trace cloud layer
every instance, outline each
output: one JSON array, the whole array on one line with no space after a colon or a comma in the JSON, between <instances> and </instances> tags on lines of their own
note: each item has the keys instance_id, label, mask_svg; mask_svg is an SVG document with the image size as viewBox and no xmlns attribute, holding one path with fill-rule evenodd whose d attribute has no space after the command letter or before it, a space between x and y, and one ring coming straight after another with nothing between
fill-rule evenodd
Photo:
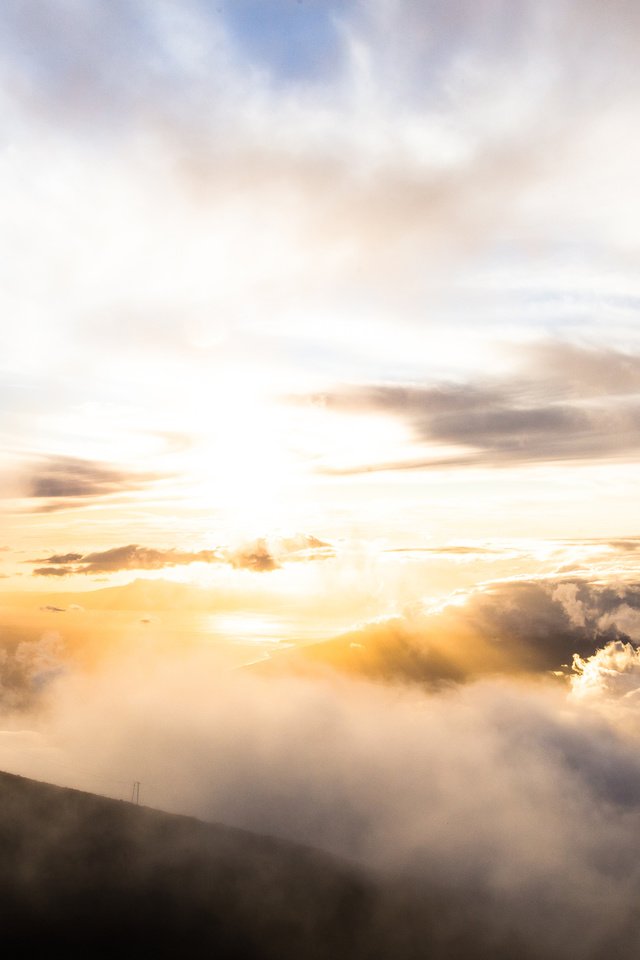
<instances>
[{"instance_id":1,"label":"cloud layer","mask_svg":"<svg viewBox=\"0 0 640 960\"><path fill-rule=\"evenodd\" d=\"M317 846L402 881L417 907L438 897L463 925L479 922L479 931L502 949L510 942L523 943L526 956L595 960L608 952L632 960L640 932L637 919L640 767L636 739L583 702L568 700L562 690L483 681L436 694L348 681L338 685L310 680L265 680L245 675L214 677L204 658L114 662L94 676L70 673L49 685L44 714L31 716L32 734L6 732L0 738L1 764L24 773L118 793L113 780L141 780L145 802Z\"/></svg>"},{"instance_id":2,"label":"cloud layer","mask_svg":"<svg viewBox=\"0 0 640 960\"><path fill-rule=\"evenodd\" d=\"M402 885L401 930L408 936L422 929L424 904L443 903L437 934L449 950L448 916L464 926L477 924L479 943L492 942L495 955L515 949L534 960L599 960L607 954L633 960L640 937L636 906L639 893L640 779L637 708L639 687L640 587L636 581L559 577L488 583L437 608L417 605L401 618L378 623L319 647L307 647L307 669L228 671L208 649L162 648L154 640L154 623L147 624L145 644L124 643L88 668L64 650L56 633L27 643L19 635L2 649L0 765L15 772L118 795L136 779L142 782L143 802L309 844L361 863L366 869Z\"/></svg>"}]
</instances>

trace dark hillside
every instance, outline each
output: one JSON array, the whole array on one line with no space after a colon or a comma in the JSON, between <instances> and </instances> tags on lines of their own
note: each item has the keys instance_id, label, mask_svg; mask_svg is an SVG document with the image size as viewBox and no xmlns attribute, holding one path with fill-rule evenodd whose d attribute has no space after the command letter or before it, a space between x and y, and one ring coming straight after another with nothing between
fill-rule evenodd
<instances>
[{"instance_id":1,"label":"dark hillside","mask_svg":"<svg viewBox=\"0 0 640 960\"><path fill-rule=\"evenodd\" d=\"M365 882L347 868L317 853L251 834L0 773L0 936L5 946L28 951L49 946L74 947L89 957L98 949L132 953L136 947L177 957L187 950L203 954L215 950L215 957L276 957L349 955L352 937L362 922L371 893Z\"/></svg>"},{"instance_id":2,"label":"dark hillside","mask_svg":"<svg viewBox=\"0 0 640 960\"><path fill-rule=\"evenodd\" d=\"M181 957L242 958L249 960L454 960L510 960L530 955L503 930L499 936L489 930L481 906L458 893L454 896L405 883L376 882L361 871L321 853L277 840L1 773L0 778L0 942L7 957Z\"/></svg>"}]
</instances>

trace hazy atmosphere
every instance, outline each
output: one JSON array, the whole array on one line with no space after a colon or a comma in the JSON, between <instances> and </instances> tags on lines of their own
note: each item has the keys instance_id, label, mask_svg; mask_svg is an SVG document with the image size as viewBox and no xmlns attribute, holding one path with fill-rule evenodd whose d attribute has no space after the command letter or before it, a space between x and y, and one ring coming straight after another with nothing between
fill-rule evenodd
<instances>
[{"instance_id":1,"label":"hazy atmosphere","mask_svg":"<svg viewBox=\"0 0 640 960\"><path fill-rule=\"evenodd\" d=\"M0 248L0 770L129 802L139 782L141 804L315 848L371 875L400 881L417 902L451 904L436 946L414 934L425 956L453 960L457 925L477 924L488 956L582 960L638 957L640 874L640 188L640 6L632 0L5 0L0 7Z\"/></svg>"}]
</instances>

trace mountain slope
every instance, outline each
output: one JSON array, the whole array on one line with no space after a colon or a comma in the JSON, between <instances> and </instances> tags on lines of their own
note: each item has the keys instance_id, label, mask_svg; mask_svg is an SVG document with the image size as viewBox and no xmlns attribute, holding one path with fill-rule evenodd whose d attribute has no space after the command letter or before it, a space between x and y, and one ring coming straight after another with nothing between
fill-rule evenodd
<instances>
[{"instance_id":1,"label":"mountain slope","mask_svg":"<svg viewBox=\"0 0 640 960\"><path fill-rule=\"evenodd\" d=\"M91 957L100 949L133 955L136 946L169 956L215 951L217 957L347 956L370 892L365 882L347 868L318 853L259 836L40 783L0 773L0 943L17 948L73 947Z\"/></svg>"},{"instance_id":2,"label":"mountain slope","mask_svg":"<svg viewBox=\"0 0 640 960\"><path fill-rule=\"evenodd\" d=\"M480 898L469 898L468 892L429 888L424 882L373 879L356 868L321 853L278 840L0 773L0 947L9 957L46 957L62 953L67 957L207 957L254 960L480 960L528 960L532 955L508 928L498 931L487 918Z\"/></svg>"}]
</instances>

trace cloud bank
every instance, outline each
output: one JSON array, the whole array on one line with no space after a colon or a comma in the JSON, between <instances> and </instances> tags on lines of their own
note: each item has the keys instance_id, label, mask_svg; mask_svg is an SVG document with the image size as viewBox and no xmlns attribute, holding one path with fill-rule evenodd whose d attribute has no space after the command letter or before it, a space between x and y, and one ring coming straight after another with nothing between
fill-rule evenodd
<instances>
[{"instance_id":1,"label":"cloud bank","mask_svg":"<svg viewBox=\"0 0 640 960\"><path fill-rule=\"evenodd\" d=\"M632 960L640 933L637 919L640 767L636 738L583 702L569 699L563 691L503 682L477 682L436 694L349 681L339 684L297 679L264 679L238 674L215 678L201 658L114 663L94 676L68 674L49 685L42 713L31 716L32 734L5 732L0 739L0 761L6 768L118 793L111 780L141 780L144 802L309 844L358 861L373 872L402 881L418 911L412 922L420 930L420 914L438 897L463 925L477 921L480 935L508 953L508 943L522 943L526 956L597 960L608 952Z\"/></svg>"},{"instance_id":2,"label":"cloud bank","mask_svg":"<svg viewBox=\"0 0 640 960\"><path fill-rule=\"evenodd\" d=\"M534 960L599 960L609 954L634 959L640 939L636 905L640 889L640 759L637 708L640 672L636 643L640 638L640 587L634 582L552 578L489 584L437 611L418 606L398 622L380 622L351 635L346 646L360 656L367 643L379 643L384 669L348 672L329 657L320 671L268 673L222 669L210 651L160 650L153 642L153 623L146 625L146 641L83 669L64 654L56 636L5 646L2 675L0 764L8 770L115 795L141 780L143 802L311 845L358 862L367 870L400 884L405 893L400 909L402 936L423 930L424 912L437 903L464 928L477 923L479 943L491 943L495 957L514 949ZM451 948L451 933L436 922L444 953ZM563 677L550 677L550 668L573 657ZM487 652L495 650L492 670Z\"/></svg>"},{"instance_id":3,"label":"cloud bank","mask_svg":"<svg viewBox=\"0 0 640 960\"><path fill-rule=\"evenodd\" d=\"M590 657L600 647L612 642L640 641L640 586L632 581L614 587L579 577L558 579L551 577L537 580L515 580L489 584L468 593L462 591L447 602L431 606L420 603L412 604L402 616L382 618L326 642L272 653L269 660L256 664L255 669L266 674L316 675L331 671L382 682L408 683L437 688L488 676L511 675L523 676L568 675L574 657Z\"/></svg>"}]
</instances>

